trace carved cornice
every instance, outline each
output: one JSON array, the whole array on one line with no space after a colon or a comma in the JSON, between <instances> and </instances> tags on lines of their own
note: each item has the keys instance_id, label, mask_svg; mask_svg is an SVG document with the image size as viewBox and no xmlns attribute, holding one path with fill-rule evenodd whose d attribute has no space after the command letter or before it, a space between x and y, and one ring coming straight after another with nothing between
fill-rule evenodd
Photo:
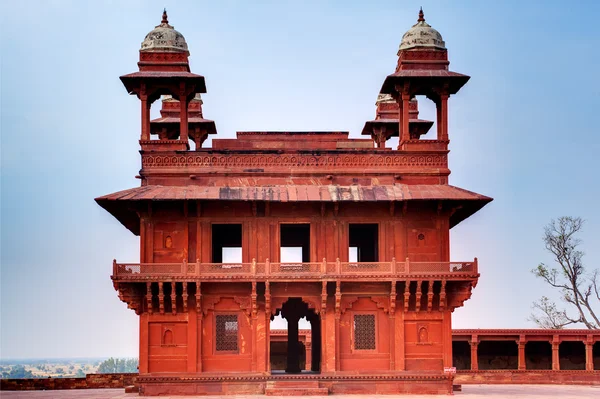
<instances>
[{"instance_id":1,"label":"carved cornice","mask_svg":"<svg viewBox=\"0 0 600 399\"><path fill-rule=\"evenodd\" d=\"M222 167L226 168L239 167L245 168L252 167L291 167L295 168L336 167L375 167L379 166L383 168L396 167L432 167L447 168L447 154L437 152L413 154L392 153L380 154L333 153L319 155L305 154L200 154L192 152L185 154L175 154L171 152L160 153L148 153L142 154L142 167L146 169L160 167L183 167L215 168ZM436 139L431 142L438 142Z\"/></svg>"}]
</instances>

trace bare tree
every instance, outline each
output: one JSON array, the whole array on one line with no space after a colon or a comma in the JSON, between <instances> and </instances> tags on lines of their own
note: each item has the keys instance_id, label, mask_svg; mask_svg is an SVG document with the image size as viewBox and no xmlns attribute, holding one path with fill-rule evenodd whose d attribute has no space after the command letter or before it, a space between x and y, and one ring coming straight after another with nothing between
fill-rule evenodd
<instances>
[{"instance_id":1,"label":"bare tree","mask_svg":"<svg viewBox=\"0 0 600 399\"><path fill-rule=\"evenodd\" d=\"M540 278L552 287L558 289L561 294L561 301L567 304L568 309L559 309L556 304L544 296L539 301L535 301L532 306L534 310L529 319L542 328L551 328L560 329L571 324L582 323L589 329L595 329L600 327L600 322L594 310L599 310L600 299L598 278L600 273L595 269L591 274L587 273L582 261L584 253L578 249L582 241L575 236L581 231L584 221L578 217L561 217L557 220L553 220L546 226L543 239L547 250L552 254L558 267L549 267L542 263L536 268L531 271L535 276Z\"/></svg>"}]
</instances>

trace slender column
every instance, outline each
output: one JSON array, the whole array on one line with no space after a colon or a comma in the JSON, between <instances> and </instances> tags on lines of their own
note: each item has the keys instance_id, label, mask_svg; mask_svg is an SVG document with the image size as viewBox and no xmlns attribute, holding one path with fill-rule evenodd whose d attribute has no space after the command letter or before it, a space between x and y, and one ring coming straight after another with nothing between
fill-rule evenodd
<instances>
[{"instance_id":1,"label":"slender column","mask_svg":"<svg viewBox=\"0 0 600 399\"><path fill-rule=\"evenodd\" d=\"M470 345L471 349L471 370L476 372L479 368L478 367L478 337L474 334L471 339Z\"/></svg>"},{"instance_id":2,"label":"slender column","mask_svg":"<svg viewBox=\"0 0 600 399\"><path fill-rule=\"evenodd\" d=\"M196 281L196 291L195 295L196 303L197 325L197 372L202 372L202 362L203 326L203 317L201 297L201 283Z\"/></svg>"},{"instance_id":3,"label":"slender column","mask_svg":"<svg viewBox=\"0 0 600 399\"><path fill-rule=\"evenodd\" d=\"M558 335L554 335L553 337L552 344L552 370L560 370L559 351L559 347L560 343Z\"/></svg>"},{"instance_id":4,"label":"slender column","mask_svg":"<svg viewBox=\"0 0 600 399\"><path fill-rule=\"evenodd\" d=\"M139 97L141 101L141 140L150 140L150 108L151 104L145 91L145 85L143 85Z\"/></svg>"},{"instance_id":5,"label":"slender column","mask_svg":"<svg viewBox=\"0 0 600 399\"><path fill-rule=\"evenodd\" d=\"M390 354L390 370L395 370L395 343L396 339L395 328L395 317L396 295L396 282L394 279L391 283L390 297L389 318L389 325L390 333L389 340L390 348L389 346Z\"/></svg>"},{"instance_id":6,"label":"slender column","mask_svg":"<svg viewBox=\"0 0 600 399\"><path fill-rule=\"evenodd\" d=\"M256 280L250 283L252 287L251 296L251 300L252 332L252 361L251 363L252 367L252 371L257 372L257 355L258 357L257 348L257 328L258 322L257 305L257 301Z\"/></svg>"},{"instance_id":7,"label":"slender column","mask_svg":"<svg viewBox=\"0 0 600 399\"><path fill-rule=\"evenodd\" d=\"M340 361L340 330L341 308L341 296L342 298L341 289L341 281L336 281L335 306L335 343L334 347L335 365L335 370L339 372L341 368Z\"/></svg>"},{"instance_id":8,"label":"slender column","mask_svg":"<svg viewBox=\"0 0 600 399\"><path fill-rule=\"evenodd\" d=\"M593 354L593 347L594 343L592 335L588 335L585 343L586 359L586 370L591 371L595 370L594 369Z\"/></svg>"},{"instance_id":9,"label":"slender column","mask_svg":"<svg viewBox=\"0 0 600 399\"><path fill-rule=\"evenodd\" d=\"M188 105L186 89L184 81L180 85L180 140L184 141L187 143L189 138L188 133Z\"/></svg>"},{"instance_id":10,"label":"slender column","mask_svg":"<svg viewBox=\"0 0 600 399\"><path fill-rule=\"evenodd\" d=\"M521 335L518 341L518 370L526 370L526 360L525 351L526 343L526 339L524 335Z\"/></svg>"},{"instance_id":11,"label":"slender column","mask_svg":"<svg viewBox=\"0 0 600 399\"><path fill-rule=\"evenodd\" d=\"M305 342L305 370L310 371L312 370L312 352L311 341L307 339ZM312 337L312 330L311 332L311 339Z\"/></svg>"},{"instance_id":12,"label":"slender column","mask_svg":"<svg viewBox=\"0 0 600 399\"><path fill-rule=\"evenodd\" d=\"M443 93L440 95L438 118L437 122L438 124L438 140L448 140L448 94Z\"/></svg>"},{"instance_id":13,"label":"slender column","mask_svg":"<svg viewBox=\"0 0 600 399\"><path fill-rule=\"evenodd\" d=\"M265 285L265 324L266 346L266 368L267 372L271 373L270 349L270 327L271 305L270 282L266 280Z\"/></svg>"},{"instance_id":14,"label":"slender column","mask_svg":"<svg viewBox=\"0 0 600 399\"><path fill-rule=\"evenodd\" d=\"M329 356L327 344L326 324L327 320L327 282L322 280L321 306L320 319L321 323L320 328L320 337L321 341L320 348L321 353L320 358L321 364L320 371L329 371L327 360Z\"/></svg>"}]
</instances>

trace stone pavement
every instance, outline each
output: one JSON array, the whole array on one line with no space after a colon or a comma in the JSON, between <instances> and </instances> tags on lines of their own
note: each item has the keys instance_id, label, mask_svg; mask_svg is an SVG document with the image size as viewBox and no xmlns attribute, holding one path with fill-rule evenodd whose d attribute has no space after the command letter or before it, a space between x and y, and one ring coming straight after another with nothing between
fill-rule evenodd
<instances>
[{"instance_id":1,"label":"stone pavement","mask_svg":"<svg viewBox=\"0 0 600 399\"><path fill-rule=\"evenodd\" d=\"M454 398L459 399L490 399L510 398L515 399L523 398L530 399L544 399L549 398L572 399L595 399L600 398L600 386L549 385L463 385L463 391L455 393ZM5 399L29 398L56 399L127 399L140 397L136 394L125 394L123 389L81 389L77 390L43 391L0 391L0 398ZM450 395L381 395L381 399L433 399L443 398L447 399ZM333 398L342 399L371 399L374 395L329 395L331 396L311 397L317 399ZM238 395L226 397L236 399L255 399L259 398L288 399L294 397L286 397L246 395ZM189 398L192 396L161 396L160 399ZM225 396L198 396L204 399L223 399Z\"/></svg>"}]
</instances>

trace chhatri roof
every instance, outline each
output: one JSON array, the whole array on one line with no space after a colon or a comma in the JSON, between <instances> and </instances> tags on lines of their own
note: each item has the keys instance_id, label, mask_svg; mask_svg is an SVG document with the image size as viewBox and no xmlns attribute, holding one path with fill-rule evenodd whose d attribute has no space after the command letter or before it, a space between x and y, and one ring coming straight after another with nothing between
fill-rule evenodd
<instances>
[{"instance_id":1,"label":"chhatri roof","mask_svg":"<svg viewBox=\"0 0 600 399\"><path fill-rule=\"evenodd\" d=\"M420 9L418 22L414 25L403 35L399 50L408 50L408 49L424 47L444 50L446 49L445 44L440 33L429 25L425 20L422 8Z\"/></svg>"},{"instance_id":2,"label":"chhatri roof","mask_svg":"<svg viewBox=\"0 0 600 399\"><path fill-rule=\"evenodd\" d=\"M140 51L145 52L177 52L189 54L188 47L184 37L181 33L175 30L173 26L169 25L166 10L166 8L163 13L161 23L148 33L141 45Z\"/></svg>"}]
</instances>

